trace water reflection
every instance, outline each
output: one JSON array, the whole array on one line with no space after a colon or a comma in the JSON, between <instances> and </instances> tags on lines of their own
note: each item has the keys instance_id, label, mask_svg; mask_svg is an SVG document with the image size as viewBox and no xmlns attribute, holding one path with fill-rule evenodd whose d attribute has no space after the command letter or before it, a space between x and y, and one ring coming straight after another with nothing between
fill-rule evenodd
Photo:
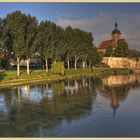
<instances>
[{"instance_id":1,"label":"water reflection","mask_svg":"<svg viewBox=\"0 0 140 140\"><path fill-rule=\"evenodd\" d=\"M113 110L113 115L117 114L116 113L116 110L120 105L121 102L127 98L128 94L128 93L132 88L135 89L133 88L138 88L140 85L140 76L138 75L130 75L122 76L118 75L120 76L111 76L105 77L100 79L100 85L98 85L99 94L104 97L108 98L110 100L110 104Z\"/></svg>"},{"instance_id":2,"label":"water reflection","mask_svg":"<svg viewBox=\"0 0 140 140\"><path fill-rule=\"evenodd\" d=\"M4 112L0 112L0 115L2 119L3 123L0 123L0 136L30 136L53 135L51 130L53 127L53 130L56 126L60 125L63 120L70 122L71 120L75 120L85 116L89 114L92 108L92 104L96 97L96 95L89 87L87 83L88 79L81 80L64 81L58 82L54 82L50 84L38 85L34 85L18 86L17 88L9 89L5 89L0 92L1 98L1 104L4 99L4 105L0 107L2 107L4 111L8 112L8 114Z\"/></svg>"},{"instance_id":3,"label":"water reflection","mask_svg":"<svg viewBox=\"0 0 140 140\"><path fill-rule=\"evenodd\" d=\"M96 105L97 96L104 97L109 100L111 108L113 109L113 113L115 116L117 108L121 107L121 103L126 100L131 89L136 89L140 87L139 80L140 82L140 75L130 75L128 76L113 76L98 78L92 77L94 78L85 78L63 81L42 84L36 85L28 85L20 86L12 88L2 89L0 91L0 136L44 136L56 136L59 134L59 130L65 122L70 123L76 120L80 120L90 116L94 117L94 113L98 112L98 110L93 110Z\"/></svg>"}]
</instances>

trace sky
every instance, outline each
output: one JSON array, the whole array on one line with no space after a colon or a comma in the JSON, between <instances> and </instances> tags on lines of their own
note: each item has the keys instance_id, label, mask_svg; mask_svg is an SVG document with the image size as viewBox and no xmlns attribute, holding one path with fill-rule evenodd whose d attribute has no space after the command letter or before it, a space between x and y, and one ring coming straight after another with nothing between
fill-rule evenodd
<instances>
[{"instance_id":1,"label":"sky","mask_svg":"<svg viewBox=\"0 0 140 140\"><path fill-rule=\"evenodd\" d=\"M63 27L71 26L74 28L79 28L92 33L94 40L95 45L98 47L101 42L101 41L111 39L111 33L114 28L114 23L117 22L118 24L118 28L121 32L124 39L125 38L128 43L130 48L132 48L136 49L140 51L140 3L49 3L45 2L47 3L0 3L0 18L4 18L7 14L13 12L17 10L21 10L23 13L30 14L38 19L39 23L43 20L49 20Z\"/></svg>"}]
</instances>

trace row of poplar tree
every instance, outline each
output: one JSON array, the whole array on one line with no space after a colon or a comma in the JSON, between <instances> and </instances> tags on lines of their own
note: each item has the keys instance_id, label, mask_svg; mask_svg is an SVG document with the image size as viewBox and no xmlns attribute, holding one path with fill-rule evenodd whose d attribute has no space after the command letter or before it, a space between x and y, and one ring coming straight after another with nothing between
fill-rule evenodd
<instances>
[{"instance_id":1,"label":"row of poplar tree","mask_svg":"<svg viewBox=\"0 0 140 140\"><path fill-rule=\"evenodd\" d=\"M84 68L88 65L89 67L94 65L94 64L98 63L99 59L99 54L96 48L93 44L93 38L91 33L82 30L77 28L73 28L69 26L65 28L63 28L59 26L52 22L46 20L39 23L36 17L22 13L21 11L14 11L16 12L9 13L5 18L1 19L0 20L0 48L2 48L5 52L6 56L4 57L8 57L8 61L13 60L16 62L17 68L17 75L21 74L20 73L20 63L21 59L25 59L27 63L27 74L29 74L29 69L30 59L36 57L34 56L38 53L41 58L45 60L46 64L46 71L48 71L48 59L50 59L54 62L58 61L67 63L67 67L69 70L70 66L70 62L74 62L74 67L76 70L77 66L77 62L79 59L82 63L83 68Z\"/></svg>"}]
</instances>

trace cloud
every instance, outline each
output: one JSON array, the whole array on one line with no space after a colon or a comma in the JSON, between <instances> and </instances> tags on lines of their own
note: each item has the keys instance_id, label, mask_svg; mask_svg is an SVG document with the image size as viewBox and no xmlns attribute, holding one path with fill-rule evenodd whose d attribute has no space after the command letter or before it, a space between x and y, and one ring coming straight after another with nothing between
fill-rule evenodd
<instances>
[{"instance_id":1,"label":"cloud","mask_svg":"<svg viewBox=\"0 0 140 140\"><path fill-rule=\"evenodd\" d=\"M119 15L105 14L102 13L95 17L88 19L89 18L83 19L72 19L65 16L64 18L62 17L58 19L57 24L62 26L65 27L69 25L73 27L74 28L79 28L87 31L92 32L96 46L98 46L99 45L101 41L112 38L111 37L111 33L114 28L114 23L117 16L118 27L121 32L123 37L127 40L128 43L130 48L134 48L138 50L140 50L140 14L123 14Z\"/></svg>"}]
</instances>

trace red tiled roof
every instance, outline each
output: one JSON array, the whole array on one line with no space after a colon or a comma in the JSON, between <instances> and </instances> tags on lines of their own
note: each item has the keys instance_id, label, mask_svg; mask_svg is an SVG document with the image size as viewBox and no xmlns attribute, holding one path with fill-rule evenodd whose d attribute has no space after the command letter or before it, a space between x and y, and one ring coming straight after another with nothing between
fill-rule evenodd
<instances>
[{"instance_id":1,"label":"red tiled roof","mask_svg":"<svg viewBox=\"0 0 140 140\"><path fill-rule=\"evenodd\" d=\"M115 45L114 42L111 40L104 40L106 41L102 41L98 49L106 49L110 46L112 46L114 49Z\"/></svg>"},{"instance_id":2,"label":"red tiled roof","mask_svg":"<svg viewBox=\"0 0 140 140\"><path fill-rule=\"evenodd\" d=\"M130 52L133 54L135 54L140 53L138 51L134 49L130 49Z\"/></svg>"},{"instance_id":3,"label":"red tiled roof","mask_svg":"<svg viewBox=\"0 0 140 140\"><path fill-rule=\"evenodd\" d=\"M116 46L114 41L112 40L105 40L104 42L103 40L98 48L99 49L106 49L110 46L112 46L112 48L115 48ZM123 39L118 39L120 40L124 40L125 42L125 39L121 38Z\"/></svg>"}]
</instances>

